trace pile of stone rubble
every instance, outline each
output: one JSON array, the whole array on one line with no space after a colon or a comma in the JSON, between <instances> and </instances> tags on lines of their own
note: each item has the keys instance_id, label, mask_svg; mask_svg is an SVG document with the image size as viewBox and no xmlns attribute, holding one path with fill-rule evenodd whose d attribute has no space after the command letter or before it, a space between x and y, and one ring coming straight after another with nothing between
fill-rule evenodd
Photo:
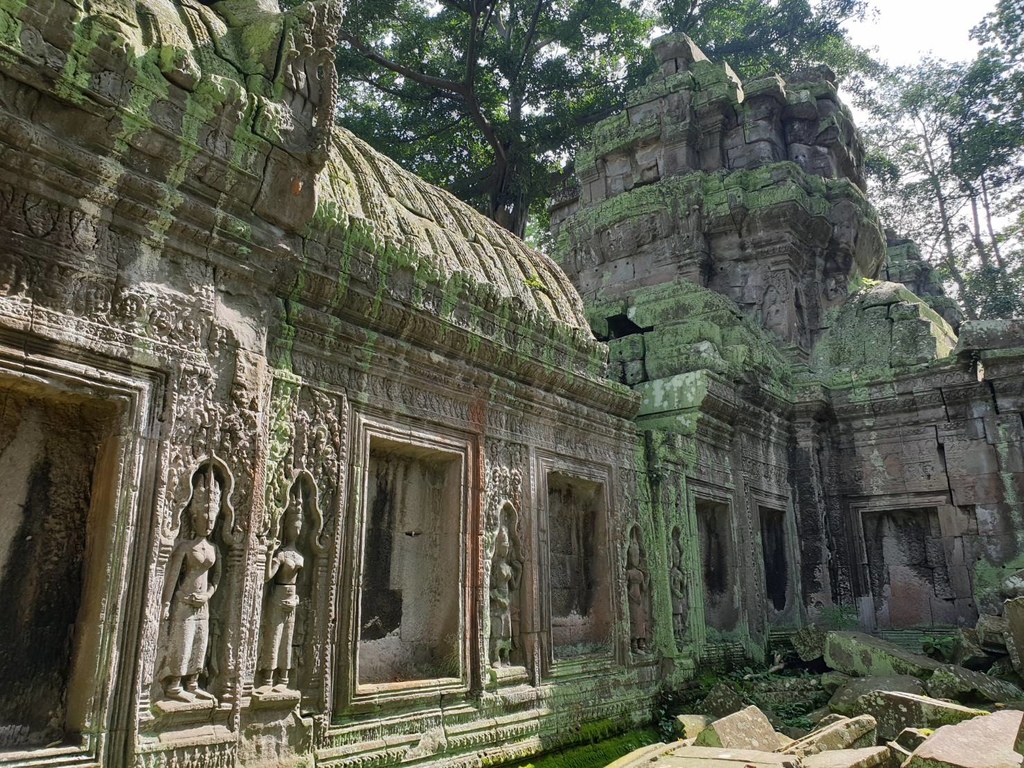
<instances>
[{"instance_id":1,"label":"pile of stone rubble","mask_svg":"<svg viewBox=\"0 0 1024 768\"><path fill-rule=\"evenodd\" d=\"M1024 761L1024 691L1014 682L964 666L989 667L1008 656L1007 677L1019 663L1010 630L996 617L985 617L976 630L965 630L956 659L962 663L950 664L908 651L877 638L856 632L824 632L810 627L794 637L794 646L803 661L823 660L830 670L821 676L820 685L832 695L826 706L807 715L815 727L807 733L782 726L772 713L746 704L738 693L722 683L710 691L698 709L703 713L678 715L680 741L646 747L613 763L614 768L716 768L901 768L1022 768Z\"/></svg>"}]
</instances>

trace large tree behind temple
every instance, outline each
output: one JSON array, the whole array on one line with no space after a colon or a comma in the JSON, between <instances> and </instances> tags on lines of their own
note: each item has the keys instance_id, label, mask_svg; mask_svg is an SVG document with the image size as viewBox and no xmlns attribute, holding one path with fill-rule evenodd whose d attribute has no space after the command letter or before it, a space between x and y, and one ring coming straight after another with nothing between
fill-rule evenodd
<instances>
[{"instance_id":1,"label":"large tree behind temple","mask_svg":"<svg viewBox=\"0 0 1024 768\"><path fill-rule=\"evenodd\" d=\"M658 7L663 25L692 37L712 60L728 62L744 79L771 73L785 74L810 65L827 64L842 76L873 64L865 52L851 45L842 26L843 22L866 15L867 3L863 0L821 0L814 4L807 0L658 0Z\"/></svg>"},{"instance_id":2,"label":"large tree behind temple","mask_svg":"<svg viewBox=\"0 0 1024 768\"><path fill-rule=\"evenodd\" d=\"M341 121L386 153L430 181L448 189L512 231L522 235L530 203L547 195L554 174L573 147L578 125L616 105L629 61L639 59L649 26L637 8L612 0L447 0L437 3L414 0L365 0L348 7L339 60L343 87Z\"/></svg>"},{"instance_id":3,"label":"large tree behind temple","mask_svg":"<svg viewBox=\"0 0 1024 768\"><path fill-rule=\"evenodd\" d=\"M925 256L956 284L958 297L968 318L1001 317L1024 314L1024 236L1021 203L1024 198L1024 61L1022 50L1024 0L1002 0L973 34L985 46L972 62L952 63L927 59L912 67L893 68L883 72L865 99L871 118L864 128L871 151L868 168L876 181L873 197L890 227L917 240Z\"/></svg>"}]
</instances>

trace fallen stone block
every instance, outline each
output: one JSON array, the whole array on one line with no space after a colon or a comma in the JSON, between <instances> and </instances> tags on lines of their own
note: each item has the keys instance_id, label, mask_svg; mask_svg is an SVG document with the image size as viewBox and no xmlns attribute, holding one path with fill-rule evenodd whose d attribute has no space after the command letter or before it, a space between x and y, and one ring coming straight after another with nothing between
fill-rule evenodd
<instances>
[{"instance_id":1,"label":"fallen stone block","mask_svg":"<svg viewBox=\"0 0 1024 768\"><path fill-rule=\"evenodd\" d=\"M790 640L797 655L803 662L810 662L820 658L824 655L824 650L826 638L826 633L816 626L810 625L799 630L791 636Z\"/></svg>"},{"instance_id":2,"label":"fallen stone block","mask_svg":"<svg viewBox=\"0 0 1024 768\"><path fill-rule=\"evenodd\" d=\"M992 665L986 674L997 679L1004 679L1015 683L1021 679L1014 668L1012 660L1009 656L1004 656L997 659Z\"/></svg>"},{"instance_id":3,"label":"fallen stone block","mask_svg":"<svg viewBox=\"0 0 1024 768\"><path fill-rule=\"evenodd\" d=\"M719 683L709 691L702 704L705 713L720 718L732 714L742 709L745 705L738 693L727 685Z\"/></svg>"},{"instance_id":4,"label":"fallen stone block","mask_svg":"<svg viewBox=\"0 0 1024 768\"><path fill-rule=\"evenodd\" d=\"M825 692L833 693L854 678L841 672L829 671L820 676L819 683Z\"/></svg>"},{"instance_id":5,"label":"fallen stone block","mask_svg":"<svg viewBox=\"0 0 1024 768\"><path fill-rule=\"evenodd\" d=\"M878 735L885 740L894 739L904 728L937 728L944 725L957 723L989 714L983 710L974 709L924 696L907 693L876 691L864 695L858 701L857 706L859 710L874 717L877 723Z\"/></svg>"},{"instance_id":6,"label":"fallen stone block","mask_svg":"<svg viewBox=\"0 0 1024 768\"><path fill-rule=\"evenodd\" d=\"M777 731L775 734L776 740L775 751L783 751L797 740L783 733Z\"/></svg>"},{"instance_id":7,"label":"fallen stone block","mask_svg":"<svg viewBox=\"0 0 1024 768\"><path fill-rule=\"evenodd\" d=\"M922 695L926 693L925 685L918 678L907 675L897 675L895 676L874 676L859 678L852 678L834 693L828 704L830 710L841 715L854 716L861 713L856 707L858 699L865 694L875 691L893 691L911 693Z\"/></svg>"},{"instance_id":8,"label":"fallen stone block","mask_svg":"<svg viewBox=\"0 0 1024 768\"><path fill-rule=\"evenodd\" d=\"M904 764L904 768L1021 768L1024 758L1020 753L1013 751L1024 713L1006 710L959 723L940 727L914 751Z\"/></svg>"},{"instance_id":9,"label":"fallen stone block","mask_svg":"<svg viewBox=\"0 0 1024 768\"><path fill-rule=\"evenodd\" d=\"M895 742L907 750L908 754L914 750L928 738L932 733L931 729L911 728L905 728L895 737Z\"/></svg>"},{"instance_id":10,"label":"fallen stone block","mask_svg":"<svg viewBox=\"0 0 1024 768\"><path fill-rule=\"evenodd\" d=\"M899 764L896 757L888 747L882 746L873 746L864 748L822 752L802 759L802 768L896 768Z\"/></svg>"},{"instance_id":11,"label":"fallen stone block","mask_svg":"<svg viewBox=\"0 0 1024 768\"><path fill-rule=\"evenodd\" d=\"M1007 620L1009 630L1005 637L1007 644L1007 649L1017 673L1024 676L1024 596L1004 601L1004 615Z\"/></svg>"},{"instance_id":12,"label":"fallen stone block","mask_svg":"<svg viewBox=\"0 0 1024 768\"><path fill-rule=\"evenodd\" d=\"M962 701L974 701L1003 702L1024 699L1024 690L1010 682L991 677L983 673L966 669L955 665L943 665L937 669L927 683L928 694L936 698L947 698Z\"/></svg>"},{"instance_id":13,"label":"fallen stone block","mask_svg":"<svg viewBox=\"0 0 1024 768\"><path fill-rule=\"evenodd\" d=\"M803 768L800 759L791 755L753 750L732 750L710 747L672 745L669 749L653 754L644 755L632 762L622 762L618 761L607 768L778 768Z\"/></svg>"},{"instance_id":14,"label":"fallen stone block","mask_svg":"<svg viewBox=\"0 0 1024 768\"><path fill-rule=\"evenodd\" d=\"M773 751L778 745L777 734L765 715L755 706L748 706L740 711L714 721L697 735L694 746L718 747L729 749L747 749Z\"/></svg>"},{"instance_id":15,"label":"fallen stone block","mask_svg":"<svg viewBox=\"0 0 1024 768\"><path fill-rule=\"evenodd\" d=\"M859 677L909 675L920 678L928 678L941 663L926 656L909 652L893 644L860 632L844 632L834 631L827 634L824 658L831 669Z\"/></svg>"},{"instance_id":16,"label":"fallen stone block","mask_svg":"<svg viewBox=\"0 0 1024 768\"><path fill-rule=\"evenodd\" d=\"M697 736L714 721L714 718L708 715L698 714L682 714L676 716L677 730L684 738L694 738Z\"/></svg>"},{"instance_id":17,"label":"fallen stone block","mask_svg":"<svg viewBox=\"0 0 1024 768\"><path fill-rule=\"evenodd\" d=\"M876 723L874 718L869 715L863 715L855 718L847 718L816 730L785 748L784 753L804 757L822 752L874 746L876 741Z\"/></svg>"},{"instance_id":18,"label":"fallen stone block","mask_svg":"<svg viewBox=\"0 0 1024 768\"><path fill-rule=\"evenodd\" d=\"M1007 636L1009 632L1009 622L1005 617L982 614L976 623L975 632L979 643L984 650L1000 654L1007 654Z\"/></svg>"},{"instance_id":19,"label":"fallen stone block","mask_svg":"<svg viewBox=\"0 0 1024 768\"><path fill-rule=\"evenodd\" d=\"M995 657L984 649L981 645L978 632L973 629L965 628L958 631L958 643L956 652L953 661L961 667L978 671L984 671L991 667Z\"/></svg>"},{"instance_id":20,"label":"fallen stone block","mask_svg":"<svg viewBox=\"0 0 1024 768\"><path fill-rule=\"evenodd\" d=\"M848 716L842 714L829 712L828 714L820 719L812 730L816 730L848 719Z\"/></svg>"},{"instance_id":21,"label":"fallen stone block","mask_svg":"<svg viewBox=\"0 0 1024 768\"><path fill-rule=\"evenodd\" d=\"M642 766L657 766L660 757L671 750L678 748L679 744L666 744L660 743L641 747L619 758L606 766L606 768L638 768Z\"/></svg>"},{"instance_id":22,"label":"fallen stone block","mask_svg":"<svg viewBox=\"0 0 1024 768\"><path fill-rule=\"evenodd\" d=\"M894 741L888 741L887 745L895 758L896 764L902 766L903 762L911 756L911 750L909 750Z\"/></svg>"}]
</instances>

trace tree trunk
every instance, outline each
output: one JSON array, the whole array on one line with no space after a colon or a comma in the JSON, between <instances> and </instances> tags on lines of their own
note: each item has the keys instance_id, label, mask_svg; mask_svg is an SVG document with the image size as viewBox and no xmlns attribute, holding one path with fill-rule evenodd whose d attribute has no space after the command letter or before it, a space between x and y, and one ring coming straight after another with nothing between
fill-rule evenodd
<instances>
[{"instance_id":1,"label":"tree trunk","mask_svg":"<svg viewBox=\"0 0 1024 768\"><path fill-rule=\"evenodd\" d=\"M504 159L495 158L496 171L493 176L494 184L491 191L489 216L494 221L520 238L524 238L529 209L529 203L521 189L517 190L519 178L524 171L516 162L519 156L514 148L505 146Z\"/></svg>"},{"instance_id":2,"label":"tree trunk","mask_svg":"<svg viewBox=\"0 0 1024 768\"><path fill-rule=\"evenodd\" d=\"M972 215L972 239L976 250L982 263L983 267L988 268L991 266L988 252L981 234L981 228L977 197L972 190L970 197L970 204Z\"/></svg>"},{"instance_id":3,"label":"tree trunk","mask_svg":"<svg viewBox=\"0 0 1024 768\"><path fill-rule=\"evenodd\" d=\"M965 313L972 320L978 319L976 312L967 298L966 282L956 260L956 256L947 201L941 185L937 170L937 166L927 125L922 125L922 136L928 167L927 171L929 180L935 193L937 206L939 211L941 232L945 251L945 265L951 276L958 287Z\"/></svg>"},{"instance_id":4,"label":"tree trunk","mask_svg":"<svg viewBox=\"0 0 1024 768\"><path fill-rule=\"evenodd\" d=\"M988 188L984 173L980 178L982 194L982 201L985 213L987 228L992 248L993 255L996 263L1000 269L1005 271L1005 264L1002 258L992 221L991 202L988 193Z\"/></svg>"}]
</instances>

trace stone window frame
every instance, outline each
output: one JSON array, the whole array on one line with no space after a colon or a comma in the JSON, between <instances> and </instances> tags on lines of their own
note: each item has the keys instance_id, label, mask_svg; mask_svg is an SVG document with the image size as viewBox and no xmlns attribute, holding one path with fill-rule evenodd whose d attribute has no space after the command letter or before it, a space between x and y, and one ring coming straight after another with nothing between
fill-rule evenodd
<instances>
[{"instance_id":1,"label":"stone window frame","mask_svg":"<svg viewBox=\"0 0 1024 768\"><path fill-rule=\"evenodd\" d=\"M479 560L475 529L479 515L475 514L479 493L475 483L481 450L473 435L433 425L426 426L390 416L383 411L353 408L347 508L347 523L344 533L343 551L348 553L347 564L342 573L344 584L336 656L335 717L379 708L383 703L400 705L445 697L469 695L471 687L474 643L469 635L474 623L471 616L474 588L470 564ZM456 678L439 678L379 684L358 684L359 613L361 608L360 575L364 556L367 489L371 442L374 438L406 444L413 447L457 456L461 464L460 515L461 542L459 571L463 586L459 593L460 676Z\"/></svg>"},{"instance_id":2,"label":"stone window frame","mask_svg":"<svg viewBox=\"0 0 1024 768\"><path fill-rule=\"evenodd\" d=\"M86 635L76 639L72 659L87 652L93 660L88 670L72 665L67 686L88 685L81 745L13 749L0 753L0 765L62 767L79 766L85 761L98 765L122 762L132 745L135 729L133 701L138 702L135 680L138 663L136 650L142 640L143 610L135 610L147 580L146 544L156 527L157 467L159 447L157 413L162 406L166 383L163 373L140 365L129 365L76 350L69 350L67 359L37 352L21 333L0 336L0 379L28 383L54 394L65 392L96 402L113 403L115 411L110 423L117 439L110 456L96 458L117 469L104 479L94 474L92 483L109 482L110 522L105 527L109 536L99 551L108 568L101 592L82 602L78 610L96 610L95 622ZM89 579L94 566L85 568Z\"/></svg>"},{"instance_id":3,"label":"stone window frame","mask_svg":"<svg viewBox=\"0 0 1024 768\"><path fill-rule=\"evenodd\" d=\"M863 516L865 512L882 512L935 507L942 535L946 535L946 524L950 511L955 512L955 507L952 503L948 492L924 492L880 495L848 501L847 534L853 545L852 571L850 578L853 586L860 627L866 631L877 631L874 599L868 573L867 548L864 536Z\"/></svg>"},{"instance_id":4,"label":"stone window frame","mask_svg":"<svg viewBox=\"0 0 1024 768\"><path fill-rule=\"evenodd\" d=\"M800 583L800 549L798 545L798 532L796 526L796 516L792 497L760 489L751 489L749 492L756 545L756 555L760 563L759 582L764 594L767 622L765 627L770 630L772 626L770 620L773 616L792 620L795 626L800 620L800 613L802 609ZM761 539L761 506L783 514L786 539L786 551L789 585L788 589L789 599L785 611L775 611L770 605L765 582L765 565L763 561L763 543Z\"/></svg>"},{"instance_id":5,"label":"stone window frame","mask_svg":"<svg viewBox=\"0 0 1024 768\"><path fill-rule=\"evenodd\" d=\"M620 604L620 591L617 587L620 563L612 541L612 521L616 519L615 500L615 473L610 465L578 459L538 450L535 457L536 479L534 486L534 508L537 512L536 552L537 584L533 586L539 596L541 648L540 660L540 673L543 678L604 674L613 668L620 658L628 658L628 634L621 629L626 619L626 607ZM555 659L552 638L551 601L546 586L550 581L549 501L548 477L552 473L600 485L603 493L604 522L606 534L605 566L610 577L608 586L609 648L607 652L560 660Z\"/></svg>"}]
</instances>

